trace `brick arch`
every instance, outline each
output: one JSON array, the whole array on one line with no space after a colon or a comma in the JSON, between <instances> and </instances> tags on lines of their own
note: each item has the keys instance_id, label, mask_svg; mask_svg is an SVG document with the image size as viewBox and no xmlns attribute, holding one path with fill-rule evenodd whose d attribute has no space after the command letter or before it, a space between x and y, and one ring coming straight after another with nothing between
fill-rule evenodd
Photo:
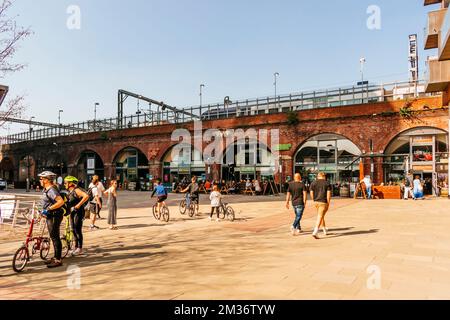
<instances>
[{"instance_id":1,"label":"brick arch","mask_svg":"<svg viewBox=\"0 0 450 320\"><path fill-rule=\"evenodd\" d=\"M95 153L100 159L103 163L103 164L105 163L103 158L100 153L94 150L96 148L87 148L83 149L80 149L80 150L77 155L74 159L76 159L76 160L73 164L74 166L78 165L81 159L83 154L89 152Z\"/></svg>"},{"instance_id":2,"label":"brick arch","mask_svg":"<svg viewBox=\"0 0 450 320\"><path fill-rule=\"evenodd\" d=\"M132 148L137 150L146 156L148 162L148 154L145 152L139 147L138 147L131 145L126 145L126 146L121 148L117 151L115 152L113 157L112 158L111 164L115 164L114 163L119 154L124 151L124 150L128 148Z\"/></svg>"},{"instance_id":3,"label":"brick arch","mask_svg":"<svg viewBox=\"0 0 450 320\"><path fill-rule=\"evenodd\" d=\"M298 152L303 145L309 140L314 137L317 136L324 134L332 134L341 136L346 139L350 141L357 146L360 151L362 152L364 149L363 145L358 143L357 143L345 135L340 133L334 132L319 132L321 133L317 133L309 135L308 137L303 139L299 144L298 142L295 149L292 149L291 156L295 162L295 157Z\"/></svg>"},{"instance_id":4,"label":"brick arch","mask_svg":"<svg viewBox=\"0 0 450 320\"><path fill-rule=\"evenodd\" d=\"M401 132L396 134L392 134L384 140L388 142L384 145L383 150L383 154L385 153L387 149L392 143L396 139L403 134L409 131L424 129L433 129L442 131L442 134L448 134L448 131L444 129L438 127L430 126L415 126L417 127L412 127L404 130Z\"/></svg>"},{"instance_id":5,"label":"brick arch","mask_svg":"<svg viewBox=\"0 0 450 320\"><path fill-rule=\"evenodd\" d=\"M81 158L81 155L85 152L93 152L97 154L101 159L104 163L104 159L105 155L102 152L100 148L95 145L90 145L87 147L83 146L79 146L68 152L68 158L73 160L74 161L69 164L73 166L77 166Z\"/></svg>"},{"instance_id":6,"label":"brick arch","mask_svg":"<svg viewBox=\"0 0 450 320\"><path fill-rule=\"evenodd\" d=\"M180 143L174 143L161 150L160 151L157 157L158 161L160 162L164 161L163 160L166 156L173 148L179 144ZM202 150L203 152L205 148L208 144L204 142L202 144ZM194 144L190 143L191 146L195 149L195 148Z\"/></svg>"}]
</instances>

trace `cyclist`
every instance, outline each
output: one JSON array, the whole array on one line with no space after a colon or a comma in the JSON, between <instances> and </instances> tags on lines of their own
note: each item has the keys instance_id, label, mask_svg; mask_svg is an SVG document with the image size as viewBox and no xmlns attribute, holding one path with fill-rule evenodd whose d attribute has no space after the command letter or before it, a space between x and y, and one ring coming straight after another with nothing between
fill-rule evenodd
<instances>
[{"instance_id":1,"label":"cyclist","mask_svg":"<svg viewBox=\"0 0 450 320\"><path fill-rule=\"evenodd\" d=\"M157 201L157 205L156 212L159 214L161 206L166 206L165 201L166 199L167 201L167 192L162 183L161 179L157 179L157 186L155 187L151 197L153 198L156 192L156 194L158 199Z\"/></svg>"},{"instance_id":2,"label":"cyclist","mask_svg":"<svg viewBox=\"0 0 450 320\"><path fill-rule=\"evenodd\" d=\"M54 182L57 176L57 175L49 171L45 171L38 175L40 179L40 183L43 189L42 204L43 209L42 213L46 218L47 225L50 237L53 243L55 256L51 260L46 263L48 268L54 268L62 266L62 245L60 237L60 226L63 219L64 211L62 208L65 203Z\"/></svg>"},{"instance_id":3,"label":"cyclist","mask_svg":"<svg viewBox=\"0 0 450 320\"><path fill-rule=\"evenodd\" d=\"M84 191L78 187L78 178L71 176L69 176L64 179L65 188L68 190L68 207L71 213L70 216L70 221L74 236L75 244L75 248L71 254L73 256L77 256L82 254L83 242L83 236L82 232L83 222L85 215L85 211L84 206L89 200L89 195Z\"/></svg>"},{"instance_id":4,"label":"cyclist","mask_svg":"<svg viewBox=\"0 0 450 320\"><path fill-rule=\"evenodd\" d=\"M199 186L197 182L197 178L198 177L194 176L191 179L191 183L183 190L180 192L184 193L189 192L189 196L186 199L186 207L189 208L190 206L190 202L192 201L196 204L197 210L198 212L199 206Z\"/></svg>"}]
</instances>

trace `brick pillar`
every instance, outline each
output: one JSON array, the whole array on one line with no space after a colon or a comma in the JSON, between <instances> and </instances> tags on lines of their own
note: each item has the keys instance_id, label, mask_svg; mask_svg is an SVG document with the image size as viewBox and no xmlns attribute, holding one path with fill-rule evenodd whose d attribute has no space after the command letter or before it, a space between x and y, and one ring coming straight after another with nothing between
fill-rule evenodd
<instances>
[{"instance_id":1,"label":"brick pillar","mask_svg":"<svg viewBox=\"0 0 450 320\"><path fill-rule=\"evenodd\" d=\"M219 164L215 163L211 165L211 175L213 180L221 181L221 172L222 168L221 164Z\"/></svg>"},{"instance_id":2,"label":"brick pillar","mask_svg":"<svg viewBox=\"0 0 450 320\"><path fill-rule=\"evenodd\" d=\"M381 157L377 157L373 159L374 163L374 172L373 183L376 184L380 184L384 182L384 175L383 162L383 158Z\"/></svg>"},{"instance_id":3,"label":"brick pillar","mask_svg":"<svg viewBox=\"0 0 450 320\"><path fill-rule=\"evenodd\" d=\"M67 167L67 171L68 175L69 175L73 176L78 177L79 174L77 170L77 165L75 164L68 164Z\"/></svg>"},{"instance_id":4,"label":"brick pillar","mask_svg":"<svg viewBox=\"0 0 450 320\"><path fill-rule=\"evenodd\" d=\"M149 162L149 173L154 179L159 178L163 178L162 176L163 164L159 161L155 160Z\"/></svg>"},{"instance_id":5,"label":"brick pillar","mask_svg":"<svg viewBox=\"0 0 450 320\"><path fill-rule=\"evenodd\" d=\"M283 170L283 178L284 176L283 182L285 181L288 176L292 177L291 178L291 180L293 180L294 170L294 162L292 157L288 156L283 156L282 160Z\"/></svg>"},{"instance_id":6,"label":"brick pillar","mask_svg":"<svg viewBox=\"0 0 450 320\"><path fill-rule=\"evenodd\" d=\"M108 163L104 164L104 175L108 180L115 179L116 179L116 168L114 164L113 164Z\"/></svg>"}]
</instances>

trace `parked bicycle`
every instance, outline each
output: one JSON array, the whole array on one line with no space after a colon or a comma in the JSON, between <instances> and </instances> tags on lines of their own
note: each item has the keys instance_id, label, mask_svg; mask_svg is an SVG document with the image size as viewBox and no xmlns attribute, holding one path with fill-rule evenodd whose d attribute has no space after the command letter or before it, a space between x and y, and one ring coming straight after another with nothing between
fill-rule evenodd
<instances>
[{"instance_id":1,"label":"parked bicycle","mask_svg":"<svg viewBox=\"0 0 450 320\"><path fill-rule=\"evenodd\" d=\"M18 249L14 255L12 265L14 271L18 273L22 272L35 254L38 252L40 253L40 258L45 261L49 255L50 249L50 240L48 237L44 237L45 227L42 230L41 235L37 237L33 237L33 233L35 225L40 221L42 213L38 212L38 217L35 217L35 212L33 208L32 212L32 216L30 220L28 217L29 209L22 211L21 213L30 224L30 227L24 244Z\"/></svg>"},{"instance_id":2,"label":"parked bicycle","mask_svg":"<svg viewBox=\"0 0 450 320\"><path fill-rule=\"evenodd\" d=\"M224 203L222 202L220 207L219 208L219 218L221 219L225 219L226 217L229 221L233 222L235 219L235 214L234 210L228 203Z\"/></svg>"},{"instance_id":3,"label":"parked bicycle","mask_svg":"<svg viewBox=\"0 0 450 320\"><path fill-rule=\"evenodd\" d=\"M158 204L156 202L153 206L152 211L153 209L153 215L156 220L161 220L161 219L166 222L169 222L170 216L170 212L167 206L166 205L162 205L159 212L157 212L157 208Z\"/></svg>"}]
</instances>

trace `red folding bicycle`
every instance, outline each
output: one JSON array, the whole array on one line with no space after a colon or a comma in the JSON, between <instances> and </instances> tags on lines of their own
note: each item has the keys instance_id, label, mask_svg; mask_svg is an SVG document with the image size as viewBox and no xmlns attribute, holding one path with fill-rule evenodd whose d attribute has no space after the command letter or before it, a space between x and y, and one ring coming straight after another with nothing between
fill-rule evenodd
<instances>
[{"instance_id":1,"label":"red folding bicycle","mask_svg":"<svg viewBox=\"0 0 450 320\"><path fill-rule=\"evenodd\" d=\"M35 254L38 252L40 253L40 258L45 261L49 255L50 247L50 240L48 237L44 237L45 230L45 226L43 227L41 232L39 236L33 236L34 227L41 219L41 214L33 208L32 213L31 219L27 216L31 210L26 209L21 212L30 225L27 236L25 242L16 252L13 258L12 266L14 271L18 273L22 272Z\"/></svg>"}]
</instances>

